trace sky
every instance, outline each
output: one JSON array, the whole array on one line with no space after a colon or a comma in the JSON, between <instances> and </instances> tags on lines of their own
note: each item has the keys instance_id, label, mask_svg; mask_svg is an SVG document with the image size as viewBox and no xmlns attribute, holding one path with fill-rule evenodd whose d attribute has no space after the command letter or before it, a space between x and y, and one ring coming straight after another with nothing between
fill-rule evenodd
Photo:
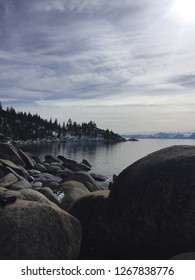
<instances>
[{"instance_id":1,"label":"sky","mask_svg":"<svg viewBox=\"0 0 195 280\"><path fill-rule=\"evenodd\" d=\"M139 132L178 131L195 131L195 17L194 13L195 5L194 0L106 0L35 0L31 1L23 0L0 0L0 100L4 108L12 106L18 111L37 113L45 119L57 118L60 123L67 122L69 118L79 123L91 121L95 121L97 126L104 129L108 128L119 134Z\"/></svg>"}]
</instances>

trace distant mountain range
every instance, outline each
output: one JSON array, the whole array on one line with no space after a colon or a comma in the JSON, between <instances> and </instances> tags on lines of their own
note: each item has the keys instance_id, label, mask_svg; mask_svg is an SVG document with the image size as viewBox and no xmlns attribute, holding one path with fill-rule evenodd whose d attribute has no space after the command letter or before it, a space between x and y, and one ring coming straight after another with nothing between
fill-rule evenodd
<instances>
[{"instance_id":1,"label":"distant mountain range","mask_svg":"<svg viewBox=\"0 0 195 280\"><path fill-rule=\"evenodd\" d=\"M126 139L160 139L195 139L195 132L159 132L157 133L146 133L132 134L120 135Z\"/></svg>"}]
</instances>

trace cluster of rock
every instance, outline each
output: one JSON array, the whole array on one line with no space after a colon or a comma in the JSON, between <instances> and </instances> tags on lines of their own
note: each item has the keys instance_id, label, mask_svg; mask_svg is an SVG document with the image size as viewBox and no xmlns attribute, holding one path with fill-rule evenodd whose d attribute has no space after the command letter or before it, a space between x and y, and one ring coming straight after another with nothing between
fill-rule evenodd
<instances>
[{"instance_id":1,"label":"cluster of rock","mask_svg":"<svg viewBox=\"0 0 195 280\"><path fill-rule=\"evenodd\" d=\"M128 167L117 176L109 191L105 190L96 180L105 180L106 178L89 173L91 165L85 160L79 163L61 156L56 157L45 155L45 161L41 162L38 158L8 144L0 144L0 259L195 259L195 146L174 146L155 152L141 159Z\"/></svg>"},{"instance_id":2,"label":"cluster of rock","mask_svg":"<svg viewBox=\"0 0 195 280\"><path fill-rule=\"evenodd\" d=\"M79 254L82 238L82 226L78 219L68 213L71 205L74 201L85 196L90 196L91 194L104 193L103 188L96 180L103 181L107 179L106 177L95 175L97 174L89 174L91 167L86 159L79 163L61 156L55 158L49 155L45 155L45 161L41 162L39 158L24 152L10 144L0 144L0 259L77 259Z\"/></svg>"}]
</instances>

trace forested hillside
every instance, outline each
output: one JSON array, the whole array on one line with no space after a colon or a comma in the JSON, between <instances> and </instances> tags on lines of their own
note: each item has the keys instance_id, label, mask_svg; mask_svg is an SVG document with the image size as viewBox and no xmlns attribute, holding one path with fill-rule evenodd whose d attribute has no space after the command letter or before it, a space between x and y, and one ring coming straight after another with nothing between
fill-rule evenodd
<instances>
[{"instance_id":1,"label":"forested hillside","mask_svg":"<svg viewBox=\"0 0 195 280\"><path fill-rule=\"evenodd\" d=\"M125 141L122 137L116 134L109 130L110 129L105 130L98 128L95 122L91 121L87 123L78 124L78 123L70 119L62 124L63 125L59 124L57 119L53 120L52 119L48 120L42 118L37 114L32 115L31 113L21 112L16 112L13 107L7 107L5 111L3 108L0 102L0 140L5 142L9 140L36 141L41 140L56 141L101 141L112 142Z\"/></svg>"}]
</instances>

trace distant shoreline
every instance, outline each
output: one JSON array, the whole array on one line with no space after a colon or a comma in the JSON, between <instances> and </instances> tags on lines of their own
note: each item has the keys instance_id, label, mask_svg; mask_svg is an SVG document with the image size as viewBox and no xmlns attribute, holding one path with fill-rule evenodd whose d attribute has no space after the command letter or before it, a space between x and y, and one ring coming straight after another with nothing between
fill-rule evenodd
<instances>
[{"instance_id":1,"label":"distant shoreline","mask_svg":"<svg viewBox=\"0 0 195 280\"><path fill-rule=\"evenodd\" d=\"M129 138L132 139L190 139L195 139L195 132L168 132L170 133L164 132L160 132L156 133L146 133L128 134L121 134L121 136L127 139Z\"/></svg>"}]
</instances>

